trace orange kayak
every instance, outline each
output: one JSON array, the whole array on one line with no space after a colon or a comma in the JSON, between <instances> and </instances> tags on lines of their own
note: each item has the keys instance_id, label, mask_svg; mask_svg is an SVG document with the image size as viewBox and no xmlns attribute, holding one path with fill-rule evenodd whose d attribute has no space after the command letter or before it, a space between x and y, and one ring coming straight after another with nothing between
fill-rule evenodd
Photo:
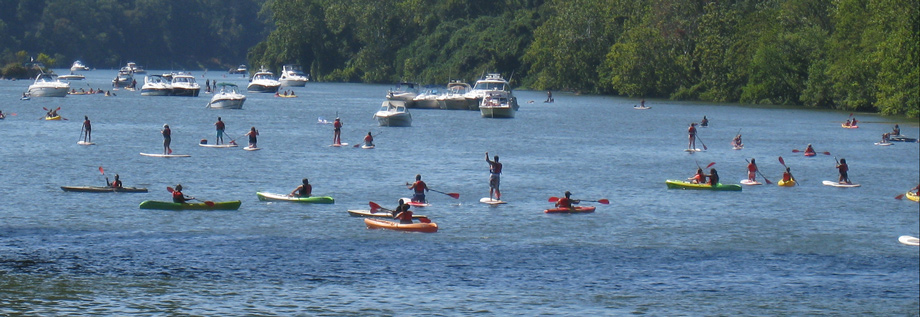
<instances>
[{"instance_id":1,"label":"orange kayak","mask_svg":"<svg viewBox=\"0 0 920 317\"><path fill-rule=\"evenodd\" d=\"M592 213L595 211L596 207L592 206L578 206L573 209L565 208L558 208L548 209L543 212L547 213Z\"/></svg>"},{"instance_id":2,"label":"orange kayak","mask_svg":"<svg viewBox=\"0 0 920 317\"><path fill-rule=\"evenodd\" d=\"M396 222L372 218L365 218L364 221L368 229L386 229L400 231L420 232L433 233L438 232L438 225L435 223L421 223L403 224Z\"/></svg>"}]
</instances>

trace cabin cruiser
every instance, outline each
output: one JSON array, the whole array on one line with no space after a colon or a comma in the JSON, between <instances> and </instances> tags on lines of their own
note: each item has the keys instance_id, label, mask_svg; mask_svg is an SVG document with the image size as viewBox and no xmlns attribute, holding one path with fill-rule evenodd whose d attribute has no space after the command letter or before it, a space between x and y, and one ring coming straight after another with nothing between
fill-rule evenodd
<instances>
[{"instance_id":1,"label":"cabin cruiser","mask_svg":"<svg viewBox=\"0 0 920 317\"><path fill-rule=\"evenodd\" d=\"M141 89L141 96L167 96L172 94L172 89L171 85L170 80L161 75L149 75L145 77L145 82Z\"/></svg>"},{"instance_id":2,"label":"cabin cruiser","mask_svg":"<svg viewBox=\"0 0 920 317\"><path fill-rule=\"evenodd\" d=\"M71 72L80 71L88 71L91 69L90 68L84 65L80 60L76 60L72 65L71 69L70 67Z\"/></svg>"},{"instance_id":3,"label":"cabin cruiser","mask_svg":"<svg viewBox=\"0 0 920 317\"><path fill-rule=\"evenodd\" d=\"M418 84L409 82L401 82L396 85L395 89L388 90L386 97L388 100L403 101L407 107L412 107L414 102L414 98L418 95Z\"/></svg>"},{"instance_id":4,"label":"cabin cruiser","mask_svg":"<svg viewBox=\"0 0 920 317\"><path fill-rule=\"evenodd\" d=\"M512 107L516 110L518 109L517 99L513 95L508 81L502 78L500 74L494 73L488 73L484 79L477 80L471 91L466 96L468 103L470 106L470 110L477 110L482 101L485 96L487 91L508 91L509 101Z\"/></svg>"},{"instance_id":5,"label":"cabin cruiser","mask_svg":"<svg viewBox=\"0 0 920 317\"><path fill-rule=\"evenodd\" d=\"M182 72L172 74L171 82L172 96L179 96L198 97L200 90L200 85L198 84L193 76L187 73L180 73Z\"/></svg>"},{"instance_id":6,"label":"cabin cruiser","mask_svg":"<svg viewBox=\"0 0 920 317\"><path fill-rule=\"evenodd\" d=\"M278 80L275 79L273 73L266 70L264 66L263 66L260 71L254 74L250 81L247 87L247 90L252 92L273 93L277 92L281 84Z\"/></svg>"},{"instance_id":7,"label":"cabin cruiser","mask_svg":"<svg viewBox=\"0 0 920 317\"><path fill-rule=\"evenodd\" d=\"M380 126L401 127L410 127L412 122L412 117L403 101L388 100L383 102L380 110L375 113L374 117L378 122Z\"/></svg>"},{"instance_id":8,"label":"cabin cruiser","mask_svg":"<svg viewBox=\"0 0 920 317\"><path fill-rule=\"evenodd\" d=\"M72 71L71 72L69 75L62 75L57 78L70 81L73 80L84 80L85 78L85 76L84 75L76 74Z\"/></svg>"},{"instance_id":9,"label":"cabin cruiser","mask_svg":"<svg viewBox=\"0 0 920 317\"><path fill-rule=\"evenodd\" d=\"M454 81L448 84L446 93L437 97L440 109L453 110L468 110L471 108L468 104L467 100L465 96L472 88L469 84L458 81Z\"/></svg>"},{"instance_id":10,"label":"cabin cruiser","mask_svg":"<svg viewBox=\"0 0 920 317\"><path fill-rule=\"evenodd\" d=\"M126 67L122 67L119 71L115 78L112 82L113 82L113 87L128 87L132 86L132 82L134 81L133 72L130 68Z\"/></svg>"},{"instance_id":11,"label":"cabin cruiser","mask_svg":"<svg viewBox=\"0 0 920 317\"><path fill-rule=\"evenodd\" d=\"M238 68L232 69L232 67L229 71L230 74L246 74L248 73L248 69L247 65L243 64L242 64L237 67Z\"/></svg>"},{"instance_id":12,"label":"cabin cruiser","mask_svg":"<svg viewBox=\"0 0 920 317\"><path fill-rule=\"evenodd\" d=\"M134 73L137 74L143 74L147 72L140 66L137 66L136 63L132 62L128 62L126 66L128 68Z\"/></svg>"},{"instance_id":13,"label":"cabin cruiser","mask_svg":"<svg viewBox=\"0 0 920 317\"><path fill-rule=\"evenodd\" d=\"M68 93L70 89L70 85L68 82L59 80L57 75L50 73L40 73L36 78L33 84L28 87L28 95L32 97L65 97Z\"/></svg>"},{"instance_id":14,"label":"cabin cruiser","mask_svg":"<svg viewBox=\"0 0 920 317\"><path fill-rule=\"evenodd\" d=\"M236 84L228 83L218 83L216 86L218 87L216 92L207 106L208 108L225 109L241 109L247 97L241 93L238 86Z\"/></svg>"},{"instance_id":15,"label":"cabin cruiser","mask_svg":"<svg viewBox=\"0 0 920 317\"><path fill-rule=\"evenodd\" d=\"M284 65L279 80L282 87L304 87L308 79L307 75L304 73L299 65Z\"/></svg>"},{"instance_id":16,"label":"cabin cruiser","mask_svg":"<svg viewBox=\"0 0 920 317\"><path fill-rule=\"evenodd\" d=\"M427 109L441 109L438 101L439 94L438 90L433 88L429 88L422 93L413 98L413 102L414 108Z\"/></svg>"},{"instance_id":17,"label":"cabin cruiser","mask_svg":"<svg viewBox=\"0 0 920 317\"><path fill-rule=\"evenodd\" d=\"M511 104L511 96L510 92L501 90L486 91L485 94L479 107L482 117L487 118L513 118L516 110Z\"/></svg>"}]
</instances>

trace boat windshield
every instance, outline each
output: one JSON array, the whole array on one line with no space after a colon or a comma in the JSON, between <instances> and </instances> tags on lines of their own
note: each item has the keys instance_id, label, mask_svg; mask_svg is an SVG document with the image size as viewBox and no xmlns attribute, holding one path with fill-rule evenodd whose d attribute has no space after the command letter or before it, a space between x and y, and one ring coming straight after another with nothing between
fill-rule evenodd
<instances>
[{"instance_id":1,"label":"boat windshield","mask_svg":"<svg viewBox=\"0 0 920 317\"><path fill-rule=\"evenodd\" d=\"M274 79L272 75L268 73L257 73L254 77L254 79L261 80L272 80Z\"/></svg>"},{"instance_id":2,"label":"boat windshield","mask_svg":"<svg viewBox=\"0 0 920 317\"><path fill-rule=\"evenodd\" d=\"M506 83L500 82L477 82L474 88L474 89L479 90L507 90L506 87Z\"/></svg>"}]
</instances>

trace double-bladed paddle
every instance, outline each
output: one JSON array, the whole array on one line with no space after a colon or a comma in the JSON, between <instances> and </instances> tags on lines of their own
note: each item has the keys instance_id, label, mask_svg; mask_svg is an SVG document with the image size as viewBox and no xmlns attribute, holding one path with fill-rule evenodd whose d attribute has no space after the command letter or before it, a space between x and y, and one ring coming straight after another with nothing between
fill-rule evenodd
<instances>
[{"instance_id":1,"label":"double-bladed paddle","mask_svg":"<svg viewBox=\"0 0 920 317\"><path fill-rule=\"evenodd\" d=\"M603 204L609 204L609 200L607 199L592 200L578 199L578 201L597 202ZM560 198L558 197L549 197L548 202L550 202L554 203L558 201L559 201Z\"/></svg>"},{"instance_id":2,"label":"double-bladed paddle","mask_svg":"<svg viewBox=\"0 0 920 317\"><path fill-rule=\"evenodd\" d=\"M804 152L802 151L797 149L793 149L792 152L795 153ZM822 154L827 155L831 155L831 153L827 151L823 152L819 152Z\"/></svg>"},{"instance_id":3,"label":"double-bladed paddle","mask_svg":"<svg viewBox=\"0 0 920 317\"><path fill-rule=\"evenodd\" d=\"M216 206L214 205L216 204L212 201L203 201L204 204L210 207ZM167 186L167 191L171 193L173 193L176 191L171 187ZM188 198L191 200L195 200L202 201L198 199L193 197Z\"/></svg>"},{"instance_id":4,"label":"double-bladed paddle","mask_svg":"<svg viewBox=\"0 0 920 317\"><path fill-rule=\"evenodd\" d=\"M371 201L369 204L372 213L376 212L378 210L382 210L388 212L392 214L393 210L386 208L383 207L376 203ZM418 219L421 223L431 223L431 220L425 217L420 217L414 219Z\"/></svg>"}]
</instances>

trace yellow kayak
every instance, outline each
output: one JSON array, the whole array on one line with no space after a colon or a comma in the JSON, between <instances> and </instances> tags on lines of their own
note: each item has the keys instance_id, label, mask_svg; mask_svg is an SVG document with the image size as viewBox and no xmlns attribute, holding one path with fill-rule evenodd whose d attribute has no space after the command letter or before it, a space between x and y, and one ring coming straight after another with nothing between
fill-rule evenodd
<instances>
[{"instance_id":1,"label":"yellow kayak","mask_svg":"<svg viewBox=\"0 0 920 317\"><path fill-rule=\"evenodd\" d=\"M787 182L783 180L781 180L777 182L778 186L787 187L792 187L796 185L796 183L794 180L790 180Z\"/></svg>"},{"instance_id":2,"label":"yellow kayak","mask_svg":"<svg viewBox=\"0 0 920 317\"><path fill-rule=\"evenodd\" d=\"M60 120L62 119L61 116L58 115L58 116L49 117L47 116L43 119L47 120Z\"/></svg>"},{"instance_id":3,"label":"yellow kayak","mask_svg":"<svg viewBox=\"0 0 920 317\"><path fill-rule=\"evenodd\" d=\"M915 202L920 202L920 196L917 195L912 192L907 192L905 195L907 199L908 199Z\"/></svg>"}]
</instances>

